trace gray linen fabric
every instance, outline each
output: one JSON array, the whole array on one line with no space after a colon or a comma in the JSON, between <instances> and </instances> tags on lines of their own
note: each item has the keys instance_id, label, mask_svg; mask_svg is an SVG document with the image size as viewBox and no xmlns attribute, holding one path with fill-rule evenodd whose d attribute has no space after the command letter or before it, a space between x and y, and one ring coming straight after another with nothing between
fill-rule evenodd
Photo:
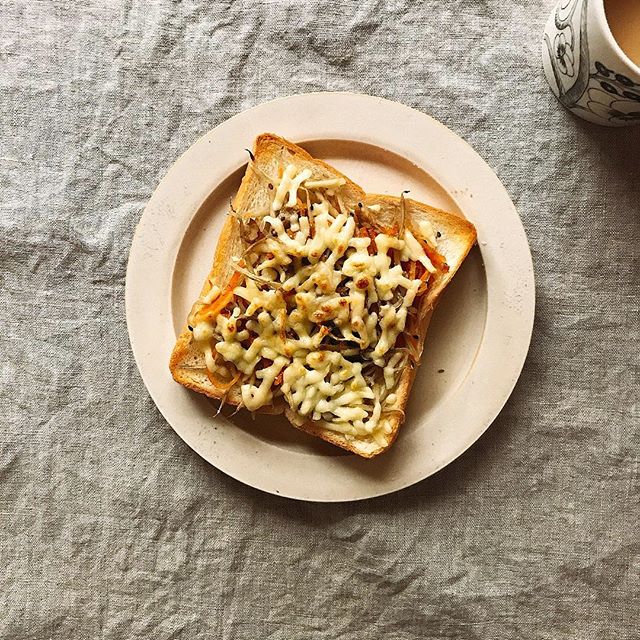
<instances>
[{"instance_id":1,"label":"gray linen fabric","mask_svg":"<svg viewBox=\"0 0 640 640\"><path fill-rule=\"evenodd\" d=\"M640 129L608 131L581 122L561 110L547 89L540 68L540 34L552 1L486 0L304 2L68 1L5 0L0 10L0 120L2 389L0 393L0 639L273 638L638 639L640 570L638 452L640 445ZM305 505L261 494L223 475L193 454L162 419L141 382L130 350L124 316L125 269L133 230L153 189L172 162L201 134L243 109L280 95L323 89L360 91L398 100L431 114L468 140L497 172L517 205L529 236L537 274L537 318L530 354L512 398L489 431L469 452L436 476L401 493L359 504Z\"/></svg>"}]
</instances>

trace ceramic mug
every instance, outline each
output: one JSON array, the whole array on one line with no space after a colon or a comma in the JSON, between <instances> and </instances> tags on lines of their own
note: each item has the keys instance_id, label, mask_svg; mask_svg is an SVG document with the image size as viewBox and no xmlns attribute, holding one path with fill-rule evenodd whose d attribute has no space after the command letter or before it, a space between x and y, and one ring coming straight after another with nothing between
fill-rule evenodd
<instances>
[{"instance_id":1,"label":"ceramic mug","mask_svg":"<svg viewBox=\"0 0 640 640\"><path fill-rule=\"evenodd\" d=\"M543 40L543 64L546 77L552 90L562 105L585 120L608 126L622 126L640 123L640 68L624 52L613 37L605 15L604 0L559 0L546 25Z\"/></svg>"}]
</instances>

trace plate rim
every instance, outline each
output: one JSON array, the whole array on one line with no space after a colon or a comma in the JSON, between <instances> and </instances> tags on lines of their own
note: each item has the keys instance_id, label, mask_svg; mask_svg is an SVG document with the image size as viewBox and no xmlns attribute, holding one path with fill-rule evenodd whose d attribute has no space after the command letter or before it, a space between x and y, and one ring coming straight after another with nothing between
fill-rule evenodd
<instances>
[{"instance_id":1,"label":"plate rim","mask_svg":"<svg viewBox=\"0 0 640 640\"><path fill-rule=\"evenodd\" d=\"M367 499L395 492L419 482L436 473L456 459L477 441L493 422L508 400L520 376L530 346L535 316L535 281L532 257L525 231L514 204L498 176L470 144L433 117L403 104L383 98L350 92L312 92L281 97L258 105L234 115L201 136L174 162L157 185L139 220L132 238L126 275L125 302L128 333L136 364L147 390L165 419L182 440L208 462L226 474L252 487L275 495L312 502L341 502ZM408 479L390 481L370 490L340 495L327 495L320 492L294 492L268 484L255 477L247 477L246 469L234 469L204 454L200 445L190 440L173 422L174 417L165 397L159 397L158 377L149 370L150 358L159 359L157 353L146 352L141 340L139 321L141 285L139 270L142 260L150 258L145 243L150 222L162 222L162 218L173 215L173 211L162 212L160 205L170 183L174 183L182 168L198 155L195 150L201 151L216 138L221 142L243 124L249 125L251 120L260 120L259 113L277 109L287 102L298 109L317 110L319 106L332 110L339 102L357 104L373 111L392 112L426 128L437 130L452 147L458 146L479 172L490 178L491 185L485 189L511 214L509 220L517 233L518 255L526 290L519 302L520 320L517 355L502 383L500 395L492 403L493 407L482 420L482 426L472 431L470 436L454 453L423 473L414 474ZM171 257L170 278L164 285L171 292L176 257L184 236L199 207L213 190L194 183L184 186L186 193L190 187L193 192L185 198L184 207L190 210L182 215L182 232L169 243L160 243L155 252L168 251ZM397 154L420 167L425 167L408 149L384 139L384 133L357 135L323 135L321 125L315 134L296 136L296 140L342 139L368 143ZM465 197L444 187L445 180L432 167L428 172L449 194L463 211L468 209L459 203ZM218 184L238 168L236 159L218 167ZM165 301L165 309L153 315L166 317L173 331L170 294ZM480 246L489 290L490 285L486 259L494 254ZM334 467L333 458L323 458L327 468ZM163 378L171 378L165 362ZM187 392L171 380L178 393ZM347 124L340 123L345 131L354 129ZM478 354L469 374L477 366ZM233 444L235 436L227 438ZM321 121L324 112L318 112ZM488 293L488 306L492 302ZM482 339L479 352L485 343Z\"/></svg>"}]
</instances>

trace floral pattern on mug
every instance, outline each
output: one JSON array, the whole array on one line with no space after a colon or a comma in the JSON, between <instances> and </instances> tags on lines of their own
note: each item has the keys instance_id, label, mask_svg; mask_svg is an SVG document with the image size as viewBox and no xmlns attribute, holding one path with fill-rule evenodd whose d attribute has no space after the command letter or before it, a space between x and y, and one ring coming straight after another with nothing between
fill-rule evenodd
<instances>
[{"instance_id":1,"label":"floral pattern on mug","mask_svg":"<svg viewBox=\"0 0 640 640\"><path fill-rule=\"evenodd\" d=\"M590 77L598 83L588 89L586 107L593 113L613 123L635 122L640 119L640 86L627 77L614 71L597 61L595 65L597 72Z\"/></svg>"},{"instance_id":2,"label":"floral pattern on mug","mask_svg":"<svg viewBox=\"0 0 640 640\"><path fill-rule=\"evenodd\" d=\"M617 126L624 124L640 123L640 83L599 60L594 58L597 54L590 45L589 30L589 17L593 10L593 0L559 0L547 24L543 38L545 62L545 71L548 81L561 104L578 115L595 122Z\"/></svg>"},{"instance_id":3,"label":"floral pattern on mug","mask_svg":"<svg viewBox=\"0 0 640 640\"><path fill-rule=\"evenodd\" d=\"M564 33L560 32L556 36L554 40L554 47L556 60L564 75L571 77L574 75L574 61L573 46L572 42L568 41Z\"/></svg>"}]
</instances>

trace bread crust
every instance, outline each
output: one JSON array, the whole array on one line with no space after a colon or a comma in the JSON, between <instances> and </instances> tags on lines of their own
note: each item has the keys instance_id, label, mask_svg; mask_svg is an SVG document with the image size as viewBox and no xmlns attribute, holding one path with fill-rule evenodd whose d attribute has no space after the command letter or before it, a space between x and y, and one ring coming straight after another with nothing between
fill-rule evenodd
<instances>
[{"instance_id":1,"label":"bread crust","mask_svg":"<svg viewBox=\"0 0 640 640\"><path fill-rule=\"evenodd\" d=\"M449 266L448 273L438 272L427 293L418 299L418 320L415 332L420 356L423 349L431 314L442 292L454 276L476 240L476 231L472 224L462 217L407 198L405 202L405 225L418 235L420 220L428 220L442 233L443 243L438 245ZM374 205L380 208L375 215L375 223L389 225L400 222L400 199L389 195L366 194L360 187L330 165L313 157L304 149L274 134L266 133L256 137L253 153L256 165L270 176L269 168L294 160L298 166L313 166L315 174L325 177L342 177L346 183L341 191L345 196L347 206L356 210L361 220L374 222L369 206ZM306 420L282 402L274 406L262 407L258 413L283 413L294 427L365 458L371 458L387 450L394 442L404 419L404 413L418 365L404 368L395 391L397 412L386 418L392 430L384 436L384 443L352 438L328 429L323 422ZM186 325L177 339L168 366L176 382L192 390L235 406L241 406L240 381L225 394L215 387L208 378L203 354L195 344L191 332ZM205 295L214 284L222 288L227 285L234 271L231 258L242 250L239 221L233 216L228 216L219 239L210 273L200 293ZM253 170L248 166L232 205L235 211L243 214L251 211L253 205L269 197Z\"/></svg>"}]
</instances>

